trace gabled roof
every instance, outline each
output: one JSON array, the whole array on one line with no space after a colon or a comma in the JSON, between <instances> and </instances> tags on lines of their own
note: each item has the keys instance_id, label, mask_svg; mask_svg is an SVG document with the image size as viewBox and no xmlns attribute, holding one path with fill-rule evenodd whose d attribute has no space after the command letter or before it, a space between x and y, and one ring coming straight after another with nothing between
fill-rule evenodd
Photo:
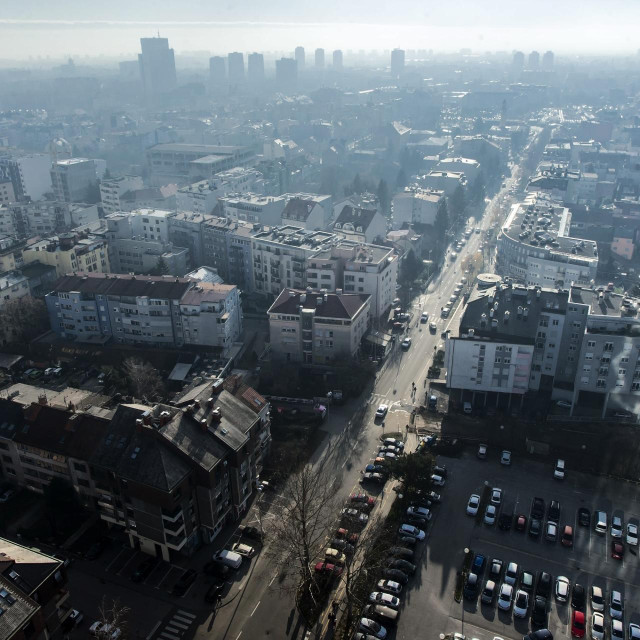
<instances>
[{"instance_id":1,"label":"gabled roof","mask_svg":"<svg viewBox=\"0 0 640 640\"><path fill-rule=\"evenodd\" d=\"M283 219L302 221L306 221L316 205L316 203L310 200L305 200L297 198L289 200L283 211L282 216Z\"/></svg>"},{"instance_id":2,"label":"gabled roof","mask_svg":"<svg viewBox=\"0 0 640 640\"><path fill-rule=\"evenodd\" d=\"M341 319L352 319L370 299L370 294L342 294L314 292L308 292L290 289L284 289L267 312L272 313L294 315L299 315L299 308L300 304L305 309L315 309L317 317ZM304 301L301 301L301 295L305 296Z\"/></svg>"},{"instance_id":3,"label":"gabled roof","mask_svg":"<svg viewBox=\"0 0 640 640\"><path fill-rule=\"evenodd\" d=\"M363 231L367 229L373 220L377 213L377 210L354 207L350 205L347 205L343 207L341 212L335 222L334 228L339 228L337 225L351 224L355 227L362 227Z\"/></svg>"}]
</instances>

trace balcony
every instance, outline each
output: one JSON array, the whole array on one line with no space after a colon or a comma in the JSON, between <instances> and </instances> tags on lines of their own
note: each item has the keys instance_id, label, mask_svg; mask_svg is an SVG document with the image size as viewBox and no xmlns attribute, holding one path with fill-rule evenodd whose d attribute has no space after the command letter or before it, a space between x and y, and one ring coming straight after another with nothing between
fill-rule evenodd
<instances>
[{"instance_id":1,"label":"balcony","mask_svg":"<svg viewBox=\"0 0 640 640\"><path fill-rule=\"evenodd\" d=\"M182 505L178 505L172 512L166 512L163 508L162 512L162 516L163 520L171 522L175 522L177 519L183 515Z\"/></svg>"}]
</instances>

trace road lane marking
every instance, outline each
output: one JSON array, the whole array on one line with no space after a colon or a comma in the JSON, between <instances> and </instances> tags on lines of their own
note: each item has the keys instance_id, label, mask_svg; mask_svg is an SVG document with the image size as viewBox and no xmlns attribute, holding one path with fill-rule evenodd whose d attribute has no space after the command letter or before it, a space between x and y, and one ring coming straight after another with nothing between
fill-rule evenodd
<instances>
[{"instance_id":1,"label":"road lane marking","mask_svg":"<svg viewBox=\"0 0 640 640\"><path fill-rule=\"evenodd\" d=\"M242 591L242 589L246 583L246 578L238 587L239 592L241 589Z\"/></svg>"},{"instance_id":2,"label":"road lane marking","mask_svg":"<svg viewBox=\"0 0 640 640\"><path fill-rule=\"evenodd\" d=\"M129 548L123 548L114 558L111 562L107 565L106 570L109 571L111 567L122 554L126 552L132 550ZM134 554L135 556L135 551Z\"/></svg>"},{"instance_id":3,"label":"road lane marking","mask_svg":"<svg viewBox=\"0 0 640 640\"><path fill-rule=\"evenodd\" d=\"M275 580L277 576L277 574L276 575L275 573L270 581L268 586L271 586L272 584Z\"/></svg>"},{"instance_id":4,"label":"road lane marking","mask_svg":"<svg viewBox=\"0 0 640 640\"><path fill-rule=\"evenodd\" d=\"M151 640L151 639L159 627L162 621L160 619L154 626L151 631L146 637L146 640Z\"/></svg>"},{"instance_id":5,"label":"road lane marking","mask_svg":"<svg viewBox=\"0 0 640 640\"><path fill-rule=\"evenodd\" d=\"M239 631L241 632L237 635L235 640L238 640L242 634L242 631Z\"/></svg>"},{"instance_id":6,"label":"road lane marking","mask_svg":"<svg viewBox=\"0 0 640 640\"><path fill-rule=\"evenodd\" d=\"M256 611L259 606L261 601L258 601L258 602L255 606L251 614L250 613L250 617L252 617Z\"/></svg>"}]
</instances>

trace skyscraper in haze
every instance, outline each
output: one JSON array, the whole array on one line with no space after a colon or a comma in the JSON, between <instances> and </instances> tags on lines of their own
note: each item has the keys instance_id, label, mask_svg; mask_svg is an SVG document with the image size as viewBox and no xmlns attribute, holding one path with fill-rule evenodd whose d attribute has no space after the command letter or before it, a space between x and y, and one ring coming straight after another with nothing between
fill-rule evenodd
<instances>
[{"instance_id":1,"label":"skyscraper in haze","mask_svg":"<svg viewBox=\"0 0 640 640\"><path fill-rule=\"evenodd\" d=\"M253 53L248 55L247 77L250 82L260 82L264 80L265 73L264 70L264 58L262 54L258 53Z\"/></svg>"},{"instance_id":2,"label":"skyscraper in haze","mask_svg":"<svg viewBox=\"0 0 640 640\"><path fill-rule=\"evenodd\" d=\"M533 51L529 53L528 62L528 67L531 69L538 69L540 64L540 55L537 51Z\"/></svg>"},{"instance_id":3,"label":"skyscraper in haze","mask_svg":"<svg viewBox=\"0 0 640 640\"><path fill-rule=\"evenodd\" d=\"M400 49L394 49L391 53L391 74L394 78L402 75L404 71L405 59L405 54L404 50Z\"/></svg>"},{"instance_id":4,"label":"skyscraper in haze","mask_svg":"<svg viewBox=\"0 0 640 640\"><path fill-rule=\"evenodd\" d=\"M315 69L324 69L325 63L325 54L324 49L318 47L315 51Z\"/></svg>"},{"instance_id":5,"label":"skyscraper in haze","mask_svg":"<svg viewBox=\"0 0 640 640\"><path fill-rule=\"evenodd\" d=\"M235 84L242 83L245 77L243 53L233 52L228 54L227 60L228 66L228 76L230 84Z\"/></svg>"},{"instance_id":6,"label":"skyscraper in haze","mask_svg":"<svg viewBox=\"0 0 640 640\"><path fill-rule=\"evenodd\" d=\"M168 38L153 37L153 38L140 38L141 52L138 57L140 68L140 73L147 97L157 96L174 91L177 85L174 51L168 47Z\"/></svg>"},{"instance_id":7,"label":"skyscraper in haze","mask_svg":"<svg viewBox=\"0 0 640 640\"><path fill-rule=\"evenodd\" d=\"M513 66L521 70L524 66L525 60L525 56L523 52L521 51L515 51L513 55Z\"/></svg>"},{"instance_id":8,"label":"skyscraper in haze","mask_svg":"<svg viewBox=\"0 0 640 640\"><path fill-rule=\"evenodd\" d=\"M554 62L554 52L549 50L544 53L542 60L542 64L543 68L548 69L546 70L553 68Z\"/></svg>"},{"instance_id":9,"label":"skyscraper in haze","mask_svg":"<svg viewBox=\"0 0 640 640\"><path fill-rule=\"evenodd\" d=\"M333 69L337 71L343 71L343 54L341 50L333 50Z\"/></svg>"},{"instance_id":10,"label":"skyscraper in haze","mask_svg":"<svg viewBox=\"0 0 640 640\"><path fill-rule=\"evenodd\" d=\"M285 88L290 88L296 85L297 79L297 61L292 58L282 58L276 61L276 81L279 86Z\"/></svg>"},{"instance_id":11,"label":"skyscraper in haze","mask_svg":"<svg viewBox=\"0 0 640 640\"><path fill-rule=\"evenodd\" d=\"M300 72L305 68L305 52L304 47L298 46L295 50L295 60L297 64L297 68Z\"/></svg>"},{"instance_id":12,"label":"skyscraper in haze","mask_svg":"<svg viewBox=\"0 0 640 640\"><path fill-rule=\"evenodd\" d=\"M226 72L225 59L220 56L214 56L209 59L209 79L212 87L218 86L226 81Z\"/></svg>"}]
</instances>

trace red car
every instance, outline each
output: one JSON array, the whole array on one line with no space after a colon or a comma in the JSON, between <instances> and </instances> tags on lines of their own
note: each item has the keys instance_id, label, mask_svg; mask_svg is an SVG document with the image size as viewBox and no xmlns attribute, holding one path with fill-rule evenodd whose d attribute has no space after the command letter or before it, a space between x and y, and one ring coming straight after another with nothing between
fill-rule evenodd
<instances>
[{"instance_id":1,"label":"red car","mask_svg":"<svg viewBox=\"0 0 640 640\"><path fill-rule=\"evenodd\" d=\"M611 554L612 558L619 560L623 560L624 551L624 547L622 543L618 541L614 540L611 543Z\"/></svg>"},{"instance_id":2,"label":"red car","mask_svg":"<svg viewBox=\"0 0 640 640\"><path fill-rule=\"evenodd\" d=\"M515 525L515 529L522 532L526 531L527 522L527 518L526 516L521 514L517 516Z\"/></svg>"},{"instance_id":3,"label":"red car","mask_svg":"<svg viewBox=\"0 0 640 640\"><path fill-rule=\"evenodd\" d=\"M348 530L344 528L338 528L336 531L335 537L339 539L345 540L351 544L355 544L360 536L356 533L350 534Z\"/></svg>"},{"instance_id":4,"label":"red car","mask_svg":"<svg viewBox=\"0 0 640 640\"><path fill-rule=\"evenodd\" d=\"M573 636L581 638L585 636L585 616L583 612L578 610L574 609L572 613L571 634Z\"/></svg>"},{"instance_id":5,"label":"red car","mask_svg":"<svg viewBox=\"0 0 640 640\"><path fill-rule=\"evenodd\" d=\"M339 576L342 574L343 569L331 563L323 562L319 562L315 565L314 570L318 573Z\"/></svg>"},{"instance_id":6,"label":"red car","mask_svg":"<svg viewBox=\"0 0 640 640\"><path fill-rule=\"evenodd\" d=\"M365 493L355 493L350 496L351 502L360 503L372 508L375 504L376 500L374 497L369 496Z\"/></svg>"}]
</instances>

